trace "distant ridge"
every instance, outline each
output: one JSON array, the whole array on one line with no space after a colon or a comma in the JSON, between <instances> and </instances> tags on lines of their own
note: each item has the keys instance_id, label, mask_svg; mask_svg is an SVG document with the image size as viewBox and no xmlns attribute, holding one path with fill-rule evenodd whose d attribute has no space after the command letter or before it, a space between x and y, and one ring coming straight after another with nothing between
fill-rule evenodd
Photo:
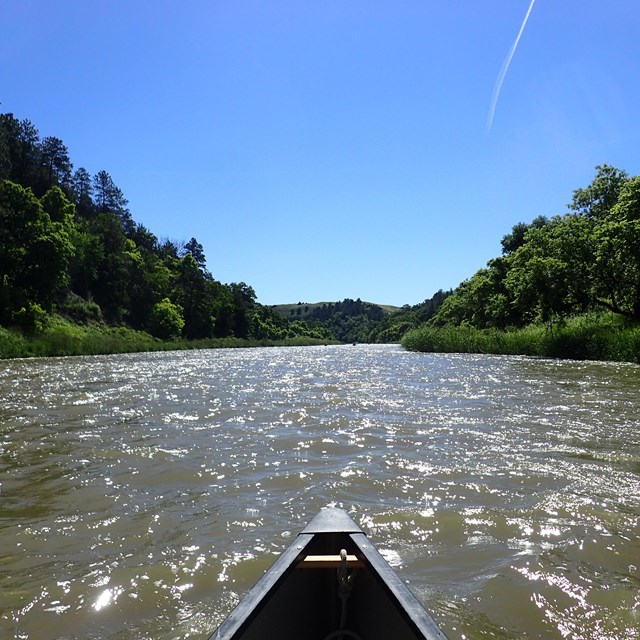
<instances>
[{"instance_id":1,"label":"distant ridge","mask_svg":"<svg viewBox=\"0 0 640 640\"><path fill-rule=\"evenodd\" d=\"M315 310L325 307L334 307L341 304L342 300L333 302L327 301L313 303L303 302L273 305L270 307L285 317L289 318L292 316L303 318L307 316L312 315ZM364 302L364 304L378 307L386 313L394 313L402 310L402 307L373 303Z\"/></svg>"}]
</instances>

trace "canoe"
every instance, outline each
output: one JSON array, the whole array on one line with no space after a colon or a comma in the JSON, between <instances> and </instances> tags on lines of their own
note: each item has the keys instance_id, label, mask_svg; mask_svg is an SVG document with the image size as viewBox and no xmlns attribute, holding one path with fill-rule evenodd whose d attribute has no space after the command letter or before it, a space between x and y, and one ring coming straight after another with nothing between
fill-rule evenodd
<instances>
[{"instance_id":1,"label":"canoe","mask_svg":"<svg viewBox=\"0 0 640 640\"><path fill-rule=\"evenodd\" d=\"M342 509L328 508L322 510L303 530L211 636L209 640L264 640L270 638L285 640L446 640L444 634L354 521Z\"/></svg>"}]
</instances>

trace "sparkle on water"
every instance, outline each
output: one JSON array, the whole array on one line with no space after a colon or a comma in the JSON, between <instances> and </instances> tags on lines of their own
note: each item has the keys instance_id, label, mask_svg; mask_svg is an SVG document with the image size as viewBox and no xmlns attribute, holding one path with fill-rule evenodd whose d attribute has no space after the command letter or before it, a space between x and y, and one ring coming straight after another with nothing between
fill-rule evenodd
<instances>
[{"instance_id":1,"label":"sparkle on water","mask_svg":"<svg viewBox=\"0 0 640 640\"><path fill-rule=\"evenodd\" d=\"M640 634L640 435L640 368L630 365L472 356L411 354L391 345L235 350L3 362L0 374L0 638L205 638L321 506L336 505L348 510L451 638L637 638Z\"/></svg>"}]
</instances>

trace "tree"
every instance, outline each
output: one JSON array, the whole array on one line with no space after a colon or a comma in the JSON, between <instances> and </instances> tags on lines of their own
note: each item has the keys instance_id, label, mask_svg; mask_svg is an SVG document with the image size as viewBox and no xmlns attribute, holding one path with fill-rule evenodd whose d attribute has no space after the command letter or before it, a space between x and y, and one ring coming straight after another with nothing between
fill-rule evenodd
<instances>
[{"instance_id":1,"label":"tree","mask_svg":"<svg viewBox=\"0 0 640 640\"><path fill-rule=\"evenodd\" d=\"M94 233L92 228L86 220L82 219L76 222L72 238L75 251L69 266L69 284L71 291L87 300L92 300L100 277L100 267L104 258L104 245L99 236Z\"/></svg>"},{"instance_id":2,"label":"tree","mask_svg":"<svg viewBox=\"0 0 640 640\"><path fill-rule=\"evenodd\" d=\"M190 254L194 259L198 265L198 266L204 273L206 270L206 260L203 247L196 239L197 238L192 237L190 241L185 244L185 254Z\"/></svg>"},{"instance_id":3,"label":"tree","mask_svg":"<svg viewBox=\"0 0 640 640\"><path fill-rule=\"evenodd\" d=\"M557 258L549 256L536 255L526 256L523 252L517 258L507 277L506 282L507 287L513 296L516 307L520 309L526 319L531 320L539 319L552 326L554 317L564 315L570 308L570 303L566 295L567 269L566 264Z\"/></svg>"},{"instance_id":4,"label":"tree","mask_svg":"<svg viewBox=\"0 0 640 640\"><path fill-rule=\"evenodd\" d=\"M545 226L529 231L526 236L526 242L510 256L509 270L505 279L506 287L524 318L529 321L539 319L550 324L554 317L564 317L570 314L587 310L592 302L591 290L592 284L591 266L593 259L592 225L586 218L572 214L552 218Z\"/></svg>"},{"instance_id":5,"label":"tree","mask_svg":"<svg viewBox=\"0 0 640 640\"><path fill-rule=\"evenodd\" d=\"M160 257L165 258L172 258L178 261L179 257L179 251L178 244L173 241L168 239L164 239L159 246L158 250Z\"/></svg>"},{"instance_id":6,"label":"tree","mask_svg":"<svg viewBox=\"0 0 640 640\"><path fill-rule=\"evenodd\" d=\"M255 301L256 295L254 289L243 282L238 283L232 283L230 287L233 297L234 306L233 323L233 332L236 337L245 338L250 337L253 329L253 311L255 307Z\"/></svg>"},{"instance_id":7,"label":"tree","mask_svg":"<svg viewBox=\"0 0 640 640\"><path fill-rule=\"evenodd\" d=\"M183 311L181 307L171 302L168 298L164 298L161 302L155 304L151 314L151 333L155 336L164 340L175 339L179 337L184 327L185 323L183 316Z\"/></svg>"},{"instance_id":8,"label":"tree","mask_svg":"<svg viewBox=\"0 0 640 640\"><path fill-rule=\"evenodd\" d=\"M99 213L89 226L90 233L96 238L96 242L87 247L89 251L88 256L94 263L89 266L87 273L95 275L89 282L89 288L90 294L100 306L107 322L112 323L118 323L124 320L130 307L130 274L129 265L130 259L127 253L129 246L119 217L112 213Z\"/></svg>"},{"instance_id":9,"label":"tree","mask_svg":"<svg viewBox=\"0 0 640 640\"><path fill-rule=\"evenodd\" d=\"M17 121L9 114L10 120L7 121L9 136L9 146L11 158L11 170L9 177L12 181L32 188L37 191L38 183L40 158L39 133L36 127L28 120Z\"/></svg>"},{"instance_id":10,"label":"tree","mask_svg":"<svg viewBox=\"0 0 640 640\"><path fill-rule=\"evenodd\" d=\"M72 164L69 157L68 149L59 138L50 136L43 139L40 145L41 157L42 188L47 189L53 186L64 186L69 188L71 184L72 172Z\"/></svg>"},{"instance_id":11,"label":"tree","mask_svg":"<svg viewBox=\"0 0 640 640\"><path fill-rule=\"evenodd\" d=\"M154 305L159 299L155 290L155 283L149 275L158 261L152 253L136 245L132 239L127 238L124 245L124 265L127 272L128 287L127 294L127 301L124 318L133 327L137 329L147 329Z\"/></svg>"},{"instance_id":12,"label":"tree","mask_svg":"<svg viewBox=\"0 0 640 640\"><path fill-rule=\"evenodd\" d=\"M599 219L605 216L616 203L621 191L628 179L628 174L624 171L605 164L596 166L597 174L588 187L574 191L572 203L568 207L578 214L593 219Z\"/></svg>"},{"instance_id":13,"label":"tree","mask_svg":"<svg viewBox=\"0 0 640 640\"><path fill-rule=\"evenodd\" d=\"M211 281L207 279L199 267L195 258L188 252L179 262L176 280L176 294L177 302L183 307L185 320L184 335L189 339L198 339L212 336L215 321L213 296L210 285Z\"/></svg>"},{"instance_id":14,"label":"tree","mask_svg":"<svg viewBox=\"0 0 640 640\"><path fill-rule=\"evenodd\" d=\"M437 312L432 320L432 324L440 326L465 324L480 328L497 327L503 328L512 325L521 324L521 316L515 312L511 296L505 285L505 279L508 272L510 262L508 258L497 258L488 262L486 268L480 269L472 277L465 281L448 297L442 298Z\"/></svg>"},{"instance_id":15,"label":"tree","mask_svg":"<svg viewBox=\"0 0 640 640\"><path fill-rule=\"evenodd\" d=\"M76 206L76 210L79 215L85 218L90 218L94 216L95 212L95 208L92 197L93 193L93 188L91 176L84 167L81 167L73 173L71 184L71 189L73 201Z\"/></svg>"},{"instance_id":16,"label":"tree","mask_svg":"<svg viewBox=\"0 0 640 640\"><path fill-rule=\"evenodd\" d=\"M134 225L133 231L129 236L131 240L135 243L137 247L151 253L157 254L159 248L157 237L148 229L142 224L139 223Z\"/></svg>"},{"instance_id":17,"label":"tree","mask_svg":"<svg viewBox=\"0 0 640 640\"><path fill-rule=\"evenodd\" d=\"M11 162L9 127L9 116L6 114L0 114L0 180L8 179L10 176L12 163Z\"/></svg>"},{"instance_id":18,"label":"tree","mask_svg":"<svg viewBox=\"0 0 640 640\"><path fill-rule=\"evenodd\" d=\"M514 252L526 242L526 233L531 229L538 229L543 227L548 223L548 219L543 216L538 216L529 224L520 222L513 226L511 233L504 236L501 241L502 251L503 255L508 255Z\"/></svg>"},{"instance_id":19,"label":"tree","mask_svg":"<svg viewBox=\"0 0 640 640\"><path fill-rule=\"evenodd\" d=\"M71 241L71 220L69 204L59 190L45 196L44 204L36 198L32 191L5 179L0 185L0 320L4 322L11 321L13 315L24 307L39 305L49 309L60 290L67 282L69 261L74 251ZM56 219L52 220L45 207L51 211Z\"/></svg>"},{"instance_id":20,"label":"tree","mask_svg":"<svg viewBox=\"0 0 640 640\"><path fill-rule=\"evenodd\" d=\"M135 224L128 208L128 201L120 188L116 186L110 175L106 171L102 170L93 177L93 185L95 205L100 213L110 213L115 214L120 218L123 229L127 235L131 234L134 230Z\"/></svg>"},{"instance_id":21,"label":"tree","mask_svg":"<svg viewBox=\"0 0 640 640\"><path fill-rule=\"evenodd\" d=\"M56 186L48 190L40 200L44 210L49 216L52 221L60 223L67 227L73 224L75 209L73 203L68 200L61 189Z\"/></svg>"},{"instance_id":22,"label":"tree","mask_svg":"<svg viewBox=\"0 0 640 640\"><path fill-rule=\"evenodd\" d=\"M0 114L0 151L1 155L0 178L9 179L16 183L36 189L38 187L40 146L38 129L28 120L19 120L10 114Z\"/></svg>"},{"instance_id":23,"label":"tree","mask_svg":"<svg viewBox=\"0 0 640 640\"><path fill-rule=\"evenodd\" d=\"M594 291L596 303L610 310L635 320L640 320L640 176L626 181L622 188L616 203L596 226L594 233L595 240Z\"/></svg>"}]
</instances>

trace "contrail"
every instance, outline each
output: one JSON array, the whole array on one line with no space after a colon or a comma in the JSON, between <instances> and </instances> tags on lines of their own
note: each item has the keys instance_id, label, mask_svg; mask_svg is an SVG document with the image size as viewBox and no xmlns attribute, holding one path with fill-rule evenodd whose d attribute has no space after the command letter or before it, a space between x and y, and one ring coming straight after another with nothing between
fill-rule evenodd
<instances>
[{"instance_id":1,"label":"contrail","mask_svg":"<svg viewBox=\"0 0 640 640\"><path fill-rule=\"evenodd\" d=\"M535 0L531 0L531 1L517 36L503 64L495 85L487 121L487 133L491 130L497 103L499 96L505 77L522 35L535 2Z\"/></svg>"}]
</instances>

